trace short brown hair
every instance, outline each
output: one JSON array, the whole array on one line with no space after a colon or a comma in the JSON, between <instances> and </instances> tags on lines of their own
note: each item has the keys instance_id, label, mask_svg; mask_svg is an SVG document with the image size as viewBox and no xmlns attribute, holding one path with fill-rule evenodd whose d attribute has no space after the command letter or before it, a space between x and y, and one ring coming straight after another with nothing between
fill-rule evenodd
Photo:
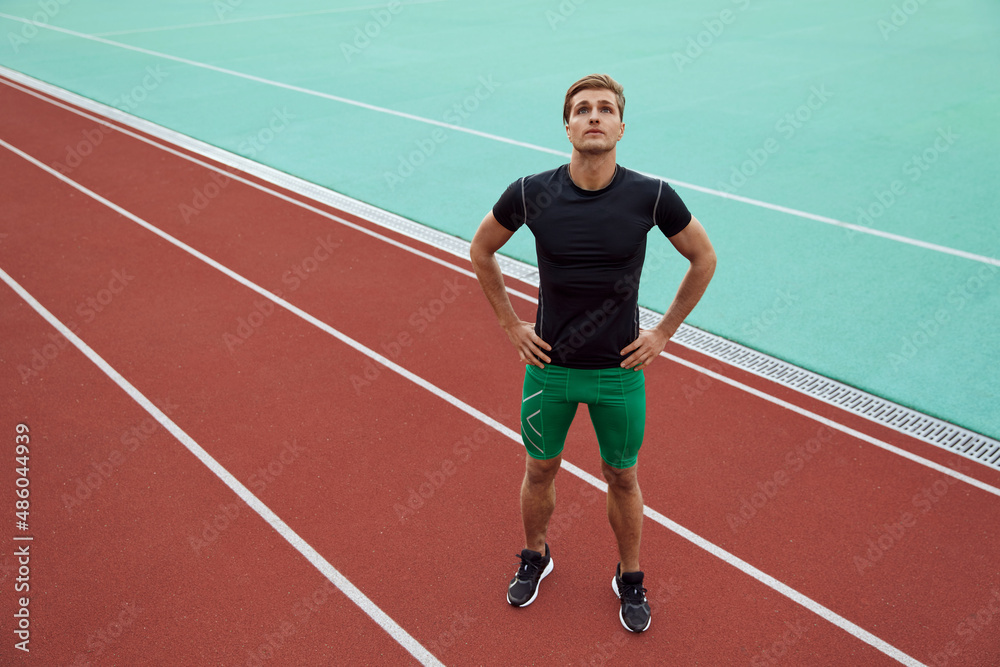
<instances>
[{"instance_id":1,"label":"short brown hair","mask_svg":"<svg viewBox=\"0 0 1000 667\"><path fill-rule=\"evenodd\" d=\"M591 74L580 79L571 86L566 93L563 116L564 124L568 124L571 108L571 101L574 96L581 91L592 89L607 89L611 91L615 94L620 117L623 119L625 100L623 92L623 86L606 74Z\"/></svg>"}]
</instances>

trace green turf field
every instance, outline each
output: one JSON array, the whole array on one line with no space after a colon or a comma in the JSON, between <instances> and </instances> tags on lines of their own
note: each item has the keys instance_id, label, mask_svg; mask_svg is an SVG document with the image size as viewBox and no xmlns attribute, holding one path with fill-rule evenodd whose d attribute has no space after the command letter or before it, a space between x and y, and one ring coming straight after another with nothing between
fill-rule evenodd
<instances>
[{"instance_id":1,"label":"green turf field","mask_svg":"<svg viewBox=\"0 0 1000 667\"><path fill-rule=\"evenodd\" d=\"M569 147L561 122L562 98L569 83L592 71L608 72L626 86L626 135L618 150L620 164L667 178L708 230L720 256L716 279L688 323L873 393L994 437L1000 437L1000 237L996 222L1000 145L1000 6L993 0L812 3L702 0L675 7L655 2L598 3L581 0L476 4L446 0L400 3L234 0L140 4L113 0L6 1L0 6L1 64L468 240L509 181L565 162ZM684 267L666 241L651 237L641 302L656 310L666 309ZM531 234L522 230L505 250L518 259L534 261ZM888 238L810 218L814 215L894 235Z\"/></svg>"}]
</instances>

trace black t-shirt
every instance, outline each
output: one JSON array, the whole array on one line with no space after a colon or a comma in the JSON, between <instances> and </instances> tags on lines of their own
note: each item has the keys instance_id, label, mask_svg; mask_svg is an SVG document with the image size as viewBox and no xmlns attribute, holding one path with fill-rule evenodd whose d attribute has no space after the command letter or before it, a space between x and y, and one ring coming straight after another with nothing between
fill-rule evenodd
<instances>
[{"instance_id":1,"label":"black t-shirt","mask_svg":"<svg viewBox=\"0 0 1000 667\"><path fill-rule=\"evenodd\" d=\"M648 232L656 225L668 238L685 229L692 216L675 191L666 182L617 166L612 182L602 190L588 192L572 183L567 164L553 170L518 179L507 188L492 210L502 226L514 232L525 223L535 236L540 283L535 332L553 348L549 356L559 366L591 369L617 367L623 359L619 352L635 340L639 334L638 291Z\"/></svg>"}]
</instances>

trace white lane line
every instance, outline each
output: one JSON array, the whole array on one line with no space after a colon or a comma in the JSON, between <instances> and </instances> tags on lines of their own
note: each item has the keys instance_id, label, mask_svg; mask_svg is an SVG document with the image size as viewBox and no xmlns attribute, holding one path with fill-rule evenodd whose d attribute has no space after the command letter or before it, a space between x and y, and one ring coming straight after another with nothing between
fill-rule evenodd
<instances>
[{"instance_id":1,"label":"white lane line","mask_svg":"<svg viewBox=\"0 0 1000 667\"><path fill-rule=\"evenodd\" d=\"M121 207L45 165L33 157L0 139L0 144L32 164L223 273L237 282L336 338L342 342L504 435L519 445L523 444L518 434L484 413L382 355L367 347L294 305L277 296ZM798 592L733 555L644 505L644 514L657 523L686 539L791 600L816 614L881 652L909 667L922 667L922 663L810 598ZM572 474L606 493L607 485L564 459L561 466Z\"/></svg>"},{"instance_id":2,"label":"white lane line","mask_svg":"<svg viewBox=\"0 0 1000 667\"><path fill-rule=\"evenodd\" d=\"M427 260L449 268L463 275L476 279L475 273L375 231L246 178L238 174L202 160L113 123L107 119L83 111L49 98L32 90L10 82L0 80L4 84L33 96L49 104L66 110L93 121L166 152L210 170L333 221ZM532 301L533 297L511 288L507 292Z\"/></svg>"},{"instance_id":3,"label":"white lane line","mask_svg":"<svg viewBox=\"0 0 1000 667\"><path fill-rule=\"evenodd\" d=\"M1000 498L1000 489L957 471L837 422L789 402L783 400L682 358L662 351L661 356L771 403L848 435L963 482Z\"/></svg>"},{"instance_id":4,"label":"white lane line","mask_svg":"<svg viewBox=\"0 0 1000 667\"><path fill-rule=\"evenodd\" d=\"M99 37L46 24L37 24L38 27L105 44L257 82L370 110L483 138L569 159L569 153L476 130L359 101L232 70ZM850 223L784 206L729 193L654 174L646 174L665 181L675 186L822 223L836 226L925 249L1000 267L1000 259L981 255ZM0 12L0 17L35 25L31 20Z\"/></svg>"},{"instance_id":5,"label":"white lane line","mask_svg":"<svg viewBox=\"0 0 1000 667\"><path fill-rule=\"evenodd\" d=\"M203 162L178 153L169 147L176 147L255 177L259 180L323 205L334 211L345 211L370 223L388 228L422 245L427 244L456 257L467 259L469 243L341 194L210 145L188 136L4 67L0 65L0 82L46 102L119 131L156 147L204 166ZM997 467L966 451L957 451L942 444L938 435L931 436L915 431L916 426L888 421L846 405L828 396L817 395L791 381L786 375L779 384L875 423L883 425L908 437L924 441L982 465ZM853 389L823 377L808 373L826 384L839 386L853 395L869 397L918 419L920 423L936 424L955 436L989 440L983 436ZM535 267L506 258L510 263L504 270L506 276L534 284L538 274ZM363 229L358 230L434 261L439 261L414 249ZM681 343L694 350L713 356L729 366L733 365L732 361L702 350L700 343ZM167 143L163 145L112 124L109 119ZM777 381L768 374L737 363L737 367L772 381ZM445 262L438 262L471 277L470 272ZM285 200L289 199L266 188L259 188ZM700 336L724 341L706 332L700 332ZM805 370L788 365L794 375ZM679 334L692 331L683 324ZM84 113L77 108L89 110L97 116ZM525 297L521 293L509 288L510 293ZM327 215L330 219L340 222L340 218Z\"/></svg>"},{"instance_id":6,"label":"white lane line","mask_svg":"<svg viewBox=\"0 0 1000 667\"><path fill-rule=\"evenodd\" d=\"M334 567L194 440L70 329L60 321L0 267L0 278L54 328L59 332L168 431L301 554L348 598L422 664L434 667L444 665Z\"/></svg>"},{"instance_id":7,"label":"white lane line","mask_svg":"<svg viewBox=\"0 0 1000 667\"><path fill-rule=\"evenodd\" d=\"M140 28L107 32L91 33L95 36L104 37L195 28L208 27L216 27L234 24L281 20L293 18L378 9L386 9L388 2L378 4L302 12L238 18L220 18L215 21L146 28ZM399 3L401 7L442 2L447 0L412 0L408 2Z\"/></svg>"},{"instance_id":8,"label":"white lane line","mask_svg":"<svg viewBox=\"0 0 1000 667\"><path fill-rule=\"evenodd\" d=\"M664 179L670 184L763 208L830 225L937 252L1000 267L1000 259L969 252L945 246L842 221L829 217L815 214L742 196L670 179ZM646 174L658 178L663 178L652 174Z\"/></svg>"},{"instance_id":9,"label":"white lane line","mask_svg":"<svg viewBox=\"0 0 1000 667\"><path fill-rule=\"evenodd\" d=\"M480 131L374 105L347 98L297 86L204 63L110 40L50 25L39 25L38 27L105 44L197 67L304 94L322 98L361 108L469 134L496 141L562 156L567 155L562 152ZM31 24L32 21L0 12L0 17Z\"/></svg>"},{"instance_id":10,"label":"white lane line","mask_svg":"<svg viewBox=\"0 0 1000 667\"><path fill-rule=\"evenodd\" d=\"M233 179L288 202L428 260L476 280L475 274L464 268L318 208L248 179L119 126L103 118L55 101L30 89L5 81L1 82L36 97L48 103L99 123L164 151ZM847 434L981 489L994 495L1000 496L1000 490L976 479L824 417L689 361L662 351L662 356L778 406L784 407L796 413ZM537 304L537 298L508 286L509 293L533 304Z\"/></svg>"},{"instance_id":11,"label":"white lane line","mask_svg":"<svg viewBox=\"0 0 1000 667\"><path fill-rule=\"evenodd\" d=\"M647 506L644 505L644 515L704 550L747 574L767 586L820 616L831 623L905 665L916 667L925 667L920 662L888 643L771 576ZM607 492L607 483L568 463L564 459L561 466L602 491Z\"/></svg>"}]
</instances>

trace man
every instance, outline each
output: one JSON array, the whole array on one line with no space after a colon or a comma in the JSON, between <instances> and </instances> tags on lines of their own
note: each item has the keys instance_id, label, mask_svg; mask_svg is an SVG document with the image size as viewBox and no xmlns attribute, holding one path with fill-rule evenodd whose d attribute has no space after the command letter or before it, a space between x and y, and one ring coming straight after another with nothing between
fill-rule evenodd
<instances>
[{"instance_id":1,"label":"man","mask_svg":"<svg viewBox=\"0 0 1000 667\"><path fill-rule=\"evenodd\" d=\"M644 506L637 478L637 459L645 424L645 388L643 374L702 296L715 270L715 253L705 231L668 184L616 165L616 145L623 136L624 89L609 76L594 74L573 83L565 96L563 120L573 150L569 164L513 182L482 222L471 244L471 259L482 288L526 369L521 416L522 437L527 455L520 500L525 539L520 566L508 589L507 601L518 608L533 603L541 580L554 569L546 534L555 503L555 479L568 429L579 403L586 403L600 444L603 475L608 484L607 511L621 558L611 585L621 601L620 622L633 633L648 629L651 617L638 559ZM656 225L690 265L668 310L655 329L639 329L637 296L647 234ZM495 254L523 224L535 235L540 284L536 323L522 322L512 308Z\"/></svg>"}]
</instances>

